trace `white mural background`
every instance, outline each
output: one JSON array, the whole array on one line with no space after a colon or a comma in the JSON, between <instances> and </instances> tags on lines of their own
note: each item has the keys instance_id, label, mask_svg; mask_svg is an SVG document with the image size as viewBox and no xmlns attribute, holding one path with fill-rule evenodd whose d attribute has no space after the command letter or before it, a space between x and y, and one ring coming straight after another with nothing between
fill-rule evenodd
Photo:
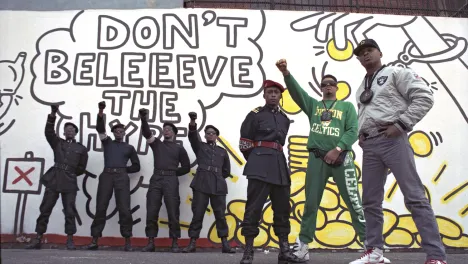
<instances>
[{"instance_id":1,"label":"white mural background","mask_svg":"<svg viewBox=\"0 0 468 264\"><path fill-rule=\"evenodd\" d=\"M251 109L262 105L261 84L265 78L284 83L274 63L281 58L287 59L289 69L305 90L316 98L320 98L318 82L323 74L334 74L339 80L339 98L355 103L354 93L366 73L351 51L364 38L374 38L381 47L384 63L412 68L423 78L434 93L436 105L416 127L410 138L416 157L417 166L439 223L446 246L468 248L468 203L468 165L463 151L468 148L468 85L468 19L312 12L237 10L173 9L168 10L99 10L48 12L0 12L0 34L3 40L0 52L0 122L2 234L33 233L43 190L37 183L41 172L53 165L53 154L44 137L44 128L50 104L60 103L59 136L64 122L72 121L81 128L77 139L90 149L87 174L79 177L80 191L76 200L79 219L77 236L89 236L95 205L97 178L103 167L103 154L94 128L98 102L105 100L108 106L105 111L107 122L120 122L127 125L128 142L137 148L142 166L141 172L130 175L135 237L144 237L146 188L152 173L152 157L140 135L138 109L142 107L150 108L150 122L158 135L163 121L174 121L179 128L179 139L188 151L193 166L192 173L180 177L182 237L187 237L186 227L192 218L190 206L192 192L189 186L196 168L195 157L186 137L189 111L198 112L200 126L212 124L221 130L221 144L231 152L232 178L228 179L228 220L231 230L229 238L244 243L238 226L243 214L247 183L242 173L244 161L237 147L240 124ZM292 188L291 243L299 232L301 211L304 201L303 184L307 153L302 152L309 127L307 119L285 92L282 107L293 121L286 148L294 182ZM329 248L359 248L345 205L337 195L335 186L330 181L322 201L314 247ZM384 232L387 246L419 247L420 239L403 201L403 197L390 172L387 182L384 204L386 221ZM257 246L276 246L276 238L271 229L271 207L266 205ZM58 202L49 222L48 233L62 234L64 226L62 204ZM119 236L117 216L113 197L108 212L109 218L103 236ZM214 216L209 210L205 217L202 236L215 243L219 240L213 230ZM166 210L164 205L160 213L162 223L160 237L168 237L168 229L164 225ZM356 163L359 169L362 160L360 147L356 144L354 148Z\"/></svg>"}]
</instances>

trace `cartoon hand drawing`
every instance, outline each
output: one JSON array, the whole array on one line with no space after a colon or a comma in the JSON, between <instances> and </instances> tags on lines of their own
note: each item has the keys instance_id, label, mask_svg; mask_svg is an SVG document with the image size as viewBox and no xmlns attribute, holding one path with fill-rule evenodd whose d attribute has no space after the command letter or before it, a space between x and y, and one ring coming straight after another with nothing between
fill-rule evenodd
<instances>
[{"instance_id":1,"label":"cartoon hand drawing","mask_svg":"<svg viewBox=\"0 0 468 264\"><path fill-rule=\"evenodd\" d=\"M15 61L4 60L0 61L0 135L5 133L14 125L15 119L11 120L7 120L4 118L8 112L14 100L16 105L19 105L18 100L23 98L17 94L16 96L17 91L21 85L24 77L24 62L26 58L26 52L20 52L17 57Z\"/></svg>"}]
</instances>

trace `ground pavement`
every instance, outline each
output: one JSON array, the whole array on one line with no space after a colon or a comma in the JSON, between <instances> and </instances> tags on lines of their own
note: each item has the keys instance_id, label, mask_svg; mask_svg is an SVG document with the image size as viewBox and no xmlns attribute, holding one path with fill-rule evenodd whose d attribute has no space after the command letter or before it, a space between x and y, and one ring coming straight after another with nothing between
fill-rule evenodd
<instances>
[{"instance_id":1,"label":"ground pavement","mask_svg":"<svg viewBox=\"0 0 468 264\"><path fill-rule=\"evenodd\" d=\"M60 247L56 249L26 250L22 249L9 248L2 245L0 264L60 264L64 263L69 264L146 264L209 264L213 263L232 264L238 264L242 255L241 249L238 249L236 254L222 254L217 251L209 250L200 250L195 253L186 254L182 253L177 254L166 252L143 253L138 251L134 252L125 252L117 250L107 249L96 251L89 251L81 250L71 251L65 250ZM315 252L311 254L311 260L307 263L342 264L346 264L360 256L360 253L340 252ZM384 255L395 264L424 264L424 253L407 252L391 252ZM260 250L255 253L254 264L276 264L277 255L276 251L265 252ZM468 252L456 252L458 253L448 255L449 264L464 264L468 263Z\"/></svg>"}]
</instances>

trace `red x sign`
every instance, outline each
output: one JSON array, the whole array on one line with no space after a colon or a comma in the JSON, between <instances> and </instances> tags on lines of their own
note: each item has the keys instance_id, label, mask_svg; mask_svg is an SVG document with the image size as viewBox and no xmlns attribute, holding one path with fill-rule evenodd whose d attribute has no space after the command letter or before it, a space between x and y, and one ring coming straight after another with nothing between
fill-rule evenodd
<instances>
[{"instance_id":1,"label":"red x sign","mask_svg":"<svg viewBox=\"0 0 468 264\"><path fill-rule=\"evenodd\" d=\"M28 186L32 186L33 184L30 179L29 179L27 175L33 171L36 168L32 167L24 173L19 167L15 166L14 168L19 174L19 175L12 183L12 184L16 184L18 182L22 179L23 179L30 185Z\"/></svg>"}]
</instances>

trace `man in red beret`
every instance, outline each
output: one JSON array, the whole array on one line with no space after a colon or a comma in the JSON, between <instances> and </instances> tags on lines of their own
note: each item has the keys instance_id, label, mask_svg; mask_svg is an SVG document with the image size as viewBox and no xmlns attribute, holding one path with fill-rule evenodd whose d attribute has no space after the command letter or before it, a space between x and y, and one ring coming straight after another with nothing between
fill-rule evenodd
<instances>
[{"instance_id":1,"label":"man in red beret","mask_svg":"<svg viewBox=\"0 0 468 264\"><path fill-rule=\"evenodd\" d=\"M288 240L290 229L289 217L291 209L289 201L291 180L289 171L283 149L290 124L290 121L286 114L279 109L279 102L285 89L281 84L267 79L263 84L265 104L250 111L241 125L239 146L240 150L247 161L243 173L248 178L247 199L241 233L245 238L245 250L240 264L252 264L254 253L253 249L254 239L259 233L259 223L264 205L269 195L274 213L274 222L273 227L275 234L279 239L280 251L278 257L278 263L302 263L306 260L301 260L290 251Z\"/></svg>"}]
</instances>

